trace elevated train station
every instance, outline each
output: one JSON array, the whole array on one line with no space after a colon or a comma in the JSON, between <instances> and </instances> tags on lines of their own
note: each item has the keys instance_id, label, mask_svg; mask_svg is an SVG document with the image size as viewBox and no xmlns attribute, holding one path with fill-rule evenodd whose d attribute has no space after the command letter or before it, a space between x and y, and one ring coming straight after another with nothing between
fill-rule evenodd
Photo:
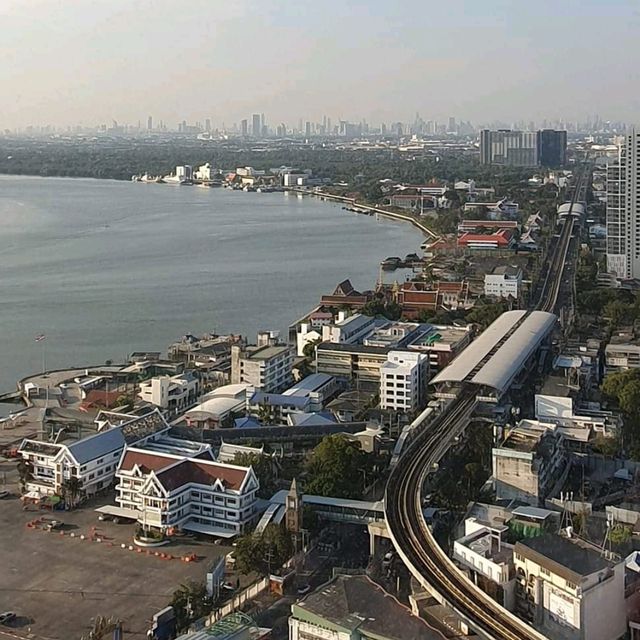
<instances>
[{"instance_id":1,"label":"elevated train station","mask_svg":"<svg viewBox=\"0 0 640 640\"><path fill-rule=\"evenodd\" d=\"M473 385L477 387L477 400L483 402L498 403L504 395L525 373L530 371L537 358L540 348L545 345L554 328L557 318L554 314L542 311L530 311L518 310L504 313L496 320L457 357L429 382L436 387L436 397L444 399L455 398L462 387Z\"/></svg>"}]
</instances>

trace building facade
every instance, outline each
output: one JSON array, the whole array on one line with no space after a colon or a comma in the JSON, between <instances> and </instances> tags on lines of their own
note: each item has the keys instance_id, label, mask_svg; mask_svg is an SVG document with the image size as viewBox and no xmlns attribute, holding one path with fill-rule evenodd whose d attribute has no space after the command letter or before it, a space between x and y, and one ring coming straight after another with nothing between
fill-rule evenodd
<instances>
[{"instance_id":1,"label":"building facade","mask_svg":"<svg viewBox=\"0 0 640 640\"><path fill-rule=\"evenodd\" d=\"M485 274L484 281L484 292L486 296L494 297L519 299L521 292L523 275L521 268L508 265L497 266L490 274Z\"/></svg>"},{"instance_id":2,"label":"building facade","mask_svg":"<svg viewBox=\"0 0 640 640\"><path fill-rule=\"evenodd\" d=\"M258 345L251 345L247 346L235 345L231 346L231 380L232 384L246 383L258 390L268 393L276 393L288 387L292 381L292 367L295 354L293 346L278 344L273 336L267 337L261 333L258 337Z\"/></svg>"},{"instance_id":3,"label":"building facade","mask_svg":"<svg viewBox=\"0 0 640 640\"><path fill-rule=\"evenodd\" d=\"M480 132L480 155L481 163L487 165L493 164L507 166L514 166L533 167L538 165L538 137L536 132L501 130L494 131L486 129Z\"/></svg>"},{"instance_id":4,"label":"building facade","mask_svg":"<svg viewBox=\"0 0 640 640\"><path fill-rule=\"evenodd\" d=\"M558 431L532 425L532 429L519 426L511 430L500 446L492 449L492 460L493 480L497 499L516 499L535 506L542 503L552 488L569 468L563 437Z\"/></svg>"},{"instance_id":5,"label":"building facade","mask_svg":"<svg viewBox=\"0 0 640 640\"><path fill-rule=\"evenodd\" d=\"M170 412L178 411L192 405L199 395L200 385L199 381L190 371L176 376L158 376L140 383L140 391L138 395L140 399Z\"/></svg>"},{"instance_id":6,"label":"building facade","mask_svg":"<svg viewBox=\"0 0 640 640\"><path fill-rule=\"evenodd\" d=\"M607 197L606 220L607 244L607 270L622 279L640 278L640 206L638 190L640 167L640 132L634 129L625 138L619 149L618 158L607 166Z\"/></svg>"},{"instance_id":7,"label":"building facade","mask_svg":"<svg viewBox=\"0 0 640 640\"><path fill-rule=\"evenodd\" d=\"M256 497L259 483L252 469L226 463L214 462L208 453L192 457L128 447L122 455L117 468L116 502L122 513L134 518L141 524L158 530L181 529L222 537L231 537L241 534L257 518Z\"/></svg>"},{"instance_id":8,"label":"building facade","mask_svg":"<svg viewBox=\"0 0 640 640\"><path fill-rule=\"evenodd\" d=\"M549 638L558 638L564 640L615 640L624 636L627 626L624 593L624 562L614 563L604 557L601 550L585 545L576 540L551 534L538 537L528 538L516 543L514 550L514 562L516 573L516 613Z\"/></svg>"},{"instance_id":9,"label":"building facade","mask_svg":"<svg viewBox=\"0 0 640 640\"><path fill-rule=\"evenodd\" d=\"M389 351L386 362L380 367L380 408L399 411L414 412L423 406L426 394L426 388L429 376L429 360L427 355L415 352L397 351Z\"/></svg>"}]
</instances>

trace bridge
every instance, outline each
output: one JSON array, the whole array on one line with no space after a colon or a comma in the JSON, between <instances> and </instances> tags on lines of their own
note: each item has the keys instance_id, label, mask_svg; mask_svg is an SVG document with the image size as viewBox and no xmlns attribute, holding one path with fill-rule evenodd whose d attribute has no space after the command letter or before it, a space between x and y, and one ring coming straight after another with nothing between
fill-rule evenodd
<instances>
[{"instance_id":1,"label":"bridge","mask_svg":"<svg viewBox=\"0 0 640 640\"><path fill-rule=\"evenodd\" d=\"M444 395L444 405L439 412L430 407L418 416L403 434L402 443L394 454L395 460L386 489L384 505L387 528L395 548L413 576L443 604L447 605L483 637L492 640L545 640L545 636L506 610L469 580L438 545L425 521L422 511L422 489L426 478L455 441L462 435L479 401L484 399L487 388L495 398L503 394L555 324L555 312L562 304L560 297L566 261L575 226L581 212L575 206L579 201L589 170L585 167L580 175L571 200L559 220L562 228L552 253L536 309L503 315L432 381L455 391Z\"/></svg>"}]
</instances>

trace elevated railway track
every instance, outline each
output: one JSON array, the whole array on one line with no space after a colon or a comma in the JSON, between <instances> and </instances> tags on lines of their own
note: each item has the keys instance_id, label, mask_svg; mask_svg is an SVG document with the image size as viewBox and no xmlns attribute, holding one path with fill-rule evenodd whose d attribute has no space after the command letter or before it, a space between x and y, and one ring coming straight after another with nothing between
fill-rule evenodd
<instances>
[{"instance_id":1,"label":"elevated railway track","mask_svg":"<svg viewBox=\"0 0 640 640\"><path fill-rule=\"evenodd\" d=\"M455 565L436 541L425 521L422 511L422 489L428 474L434 469L456 439L463 434L477 405L476 389L466 380L456 397L450 400L442 411L434 417L428 410L418 416L407 432L401 451L395 452L397 459L387 484L384 503L385 519L390 536L396 550L414 577L437 598L452 609L482 637L492 640L545 640L545 636L506 610L469 580ZM558 308L566 262L577 218L572 212L585 188L585 178L591 171L585 166L575 186L569 207L565 207L558 240L553 250L536 309L552 313Z\"/></svg>"}]
</instances>

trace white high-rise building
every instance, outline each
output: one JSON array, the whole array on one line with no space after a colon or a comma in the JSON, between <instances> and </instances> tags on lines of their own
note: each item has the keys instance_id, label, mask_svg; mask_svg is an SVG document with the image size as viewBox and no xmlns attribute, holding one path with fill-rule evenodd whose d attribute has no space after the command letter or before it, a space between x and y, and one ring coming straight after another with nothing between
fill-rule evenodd
<instances>
[{"instance_id":1,"label":"white high-rise building","mask_svg":"<svg viewBox=\"0 0 640 640\"><path fill-rule=\"evenodd\" d=\"M424 400L426 386L428 381L429 363L428 356L424 354L401 351L389 351L386 361L380 368L380 408L411 412L420 408Z\"/></svg>"},{"instance_id":2,"label":"white high-rise building","mask_svg":"<svg viewBox=\"0 0 640 640\"><path fill-rule=\"evenodd\" d=\"M618 159L610 163L607 168L607 209L606 216L607 238L607 270L624 279L640 278L640 207L638 185L640 174L640 131L633 130L624 139L619 151Z\"/></svg>"}]
</instances>

